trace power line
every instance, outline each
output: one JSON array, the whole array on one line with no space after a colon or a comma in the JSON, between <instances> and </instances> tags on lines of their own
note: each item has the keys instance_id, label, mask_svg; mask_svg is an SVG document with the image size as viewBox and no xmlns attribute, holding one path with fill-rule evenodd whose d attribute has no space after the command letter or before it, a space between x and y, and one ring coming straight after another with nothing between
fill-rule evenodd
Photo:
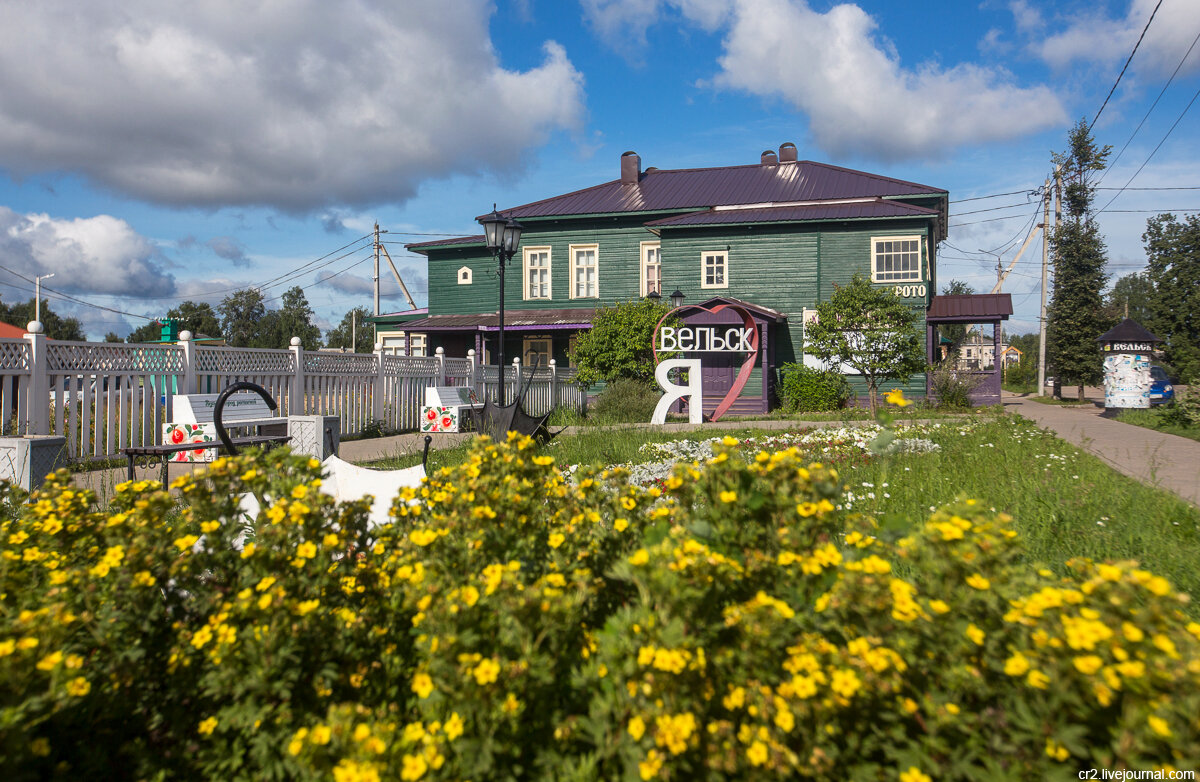
<instances>
[{"instance_id":1,"label":"power line","mask_svg":"<svg viewBox=\"0 0 1200 782\"><path fill-rule=\"evenodd\" d=\"M975 197L953 200L949 201L950 204L981 200L1005 196L1023 194L1034 193L1038 190L1020 190Z\"/></svg>"},{"instance_id":2,"label":"power line","mask_svg":"<svg viewBox=\"0 0 1200 782\"><path fill-rule=\"evenodd\" d=\"M127 312L113 308L95 304L48 287L42 284L41 288L45 292L55 294L59 299L72 301L90 307L101 310L149 321L154 319L145 316ZM37 282L7 267L0 265L0 269L36 286ZM6 283L9 287L34 292L27 289L22 289L17 286Z\"/></svg>"},{"instance_id":3,"label":"power line","mask_svg":"<svg viewBox=\"0 0 1200 782\"><path fill-rule=\"evenodd\" d=\"M1096 122L1114 93L1122 78L1138 49L1157 13L1162 4L1163 0L1159 0L1156 5L1135 45L1109 93L1106 97L1102 105L1089 125L1088 129L1089 133Z\"/></svg>"},{"instance_id":4,"label":"power line","mask_svg":"<svg viewBox=\"0 0 1200 782\"><path fill-rule=\"evenodd\" d=\"M1190 55L1200 38L1199 32L1191 45L1158 95L1137 126L1131 134L1116 157L1096 182L1102 182L1108 172L1112 170L1120 159L1134 138L1138 133L1171 84Z\"/></svg>"},{"instance_id":5,"label":"power line","mask_svg":"<svg viewBox=\"0 0 1200 782\"><path fill-rule=\"evenodd\" d=\"M1028 206L1029 202L1023 202L999 207L995 207L984 209L955 213L948 216L952 217L958 217L973 214Z\"/></svg>"}]
</instances>

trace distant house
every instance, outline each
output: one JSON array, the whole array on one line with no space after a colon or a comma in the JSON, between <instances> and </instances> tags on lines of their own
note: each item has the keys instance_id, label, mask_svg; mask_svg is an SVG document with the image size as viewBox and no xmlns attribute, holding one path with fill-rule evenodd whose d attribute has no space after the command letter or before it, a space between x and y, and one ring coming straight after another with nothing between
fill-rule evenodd
<instances>
[{"instance_id":1,"label":"distant house","mask_svg":"<svg viewBox=\"0 0 1200 782\"><path fill-rule=\"evenodd\" d=\"M23 338L27 332L26 328L12 325L4 322L0 322L0 338L10 339L17 338Z\"/></svg>"},{"instance_id":2,"label":"distant house","mask_svg":"<svg viewBox=\"0 0 1200 782\"><path fill-rule=\"evenodd\" d=\"M958 368L963 369L984 370L993 368L995 363L996 347L993 336L985 336L977 331L972 331L959 346ZM1000 341L1000 352L1005 365L1019 363L1022 352L1006 342Z\"/></svg>"},{"instance_id":3,"label":"distant house","mask_svg":"<svg viewBox=\"0 0 1200 782\"><path fill-rule=\"evenodd\" d=\"M816 362L805 350L804 324L814 318L816 306L857 273L895 294L923 315L935 291L937 243L946 236L948 193L944 189L798 158L796 146L789 143L762 153L756 164L677 170L643 169L640 156L630 151L621 156L618 177L592 187L499 211L524 226L519 250L506 275L505 355L569 363L572 344L581 331L589 328L595 308L653 295L665 298L676 288L686 296L686 325L726 323L728 311L714 315L705 310L724 303L740 305L750 314L759 333L762 357L731 412L764 412L773 401L779 368L790 362ZM405 333L425 335L428 352L441 345L451 357L472 349L492 362L497 329L498 275L482 234L410 244L408 250L428 257L429 303L426 316L402 322ZM742 360L734 354L704 353L705 412L710 412L731 386ZM923 397L927 385L922 373L901 384L907 393Z\"/></svg>"}]
</instances>

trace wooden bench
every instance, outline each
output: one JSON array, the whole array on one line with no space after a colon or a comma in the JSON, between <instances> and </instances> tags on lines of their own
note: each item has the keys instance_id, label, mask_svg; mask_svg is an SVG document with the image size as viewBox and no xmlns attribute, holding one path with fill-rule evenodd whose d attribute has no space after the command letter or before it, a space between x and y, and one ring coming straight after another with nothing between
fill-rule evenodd
<instances>
[{"instance_id":1,"label":"wooden bench","mask_svg":"<svg viewBox=\"0 0 1200 782\"><path fill-rule=\"evenodd\" d=\"M137 457L141 457L147 466L161 461L164 487L167 483L169 464L173 461L184 463L210 462L214 459L216 450L224 446L218 440L213 418L219 394L173 395L174 422L163 424L162 445L139 446L122 449L128 460L128 478L133 481ZM244 392L231 394L226 400L222 410L222 421L227 429L255 428L255 434L231 439L234 446L251 445L275 445L289 441L286 418L273 416L272 411L263 398L254 393ZM175 459L171 457L186 453L187 458Z\"/></svg>"},{"instance_id":2,"label":"wooden bench","mask_svg":"<svg viewBox=\"0 0 1200 782\"><path fill-rule=\"evenodd\" d=\"M421 432L432 433L459 432L462 428L462 411L481 407L483 403L472 400L473 391L470 387L448 386L433 386L425 388L425 403L421 410Z\"/></svg>"},{"instance_id":3,"label":"wooden bench","mask_svg":"<svg viewBox=\"0 0 1200 782\"><path fill-rule=\"evenodd\" d=\"M172 454L190 450L213 450L225 447L220 441L213 442L189 443L131 447L123 448L122 453L128 458L128 480L134 480L137 457L162 463L162 483L165 488L168 484L168 468L171 462L168 457ZM263 445L270 447L290 441L292 437L284 435L260 435L232 439L234 446L252 446ZM145 466L154 466L151 462Z\"/></svg>"}]
</instances>

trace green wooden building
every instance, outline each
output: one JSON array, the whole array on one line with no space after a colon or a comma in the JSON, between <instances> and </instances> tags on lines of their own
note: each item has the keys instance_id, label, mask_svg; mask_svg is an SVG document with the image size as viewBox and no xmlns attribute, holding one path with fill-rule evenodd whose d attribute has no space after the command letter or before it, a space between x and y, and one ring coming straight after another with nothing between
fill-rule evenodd
<instances>
[{"instance_id":1,"label":"green wooden building","mask_svg":"<svg viewBox=\"0 0 1200 782\"><path fill-rule=\"evenodd\" d=\"M677 290L686 295L685 323L733 322L728 311L715 316L703 310L719 303L737 303L751 313L760 332L761 359L733 412L765 410L772 402L779 368L789 362L816 362L804 352L804 323L835 287L859 273L892 290L924 314L936 286L936 244L946 236L947 190L797 158L796 146L788 144L762 153L756 164L702 169L643 169L638 155L628 151L620 158L619 177L594 187L499 211L524 226L519 251L506 271L505 355L569 365L569 346L597 307ZM427 315L403 323L406 339L420 335L430 353L440 345L449 356L463 356L470 348L490 362L495 350L498 296L496 267L481 235L407 245L409 250L428 257L429 301ZM705 354L705 411L720 398L723 379L731 380L742 358ZM907 393L925 395L925 377L916 375L904 385Z\"/></svg>"}]
</instances>

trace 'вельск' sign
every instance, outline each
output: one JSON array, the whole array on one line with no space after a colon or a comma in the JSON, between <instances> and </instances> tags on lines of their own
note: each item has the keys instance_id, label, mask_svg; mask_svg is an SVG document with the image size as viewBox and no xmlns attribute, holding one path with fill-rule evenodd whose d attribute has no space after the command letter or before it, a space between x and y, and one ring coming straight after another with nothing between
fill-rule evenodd
<instances>
[{"instance_id":1,"label":"'\u0432\u0435\u043b\u044c\u0441\u043a' sign","mask_svg":"<svg viewBox=\"0 0 1200 782\"><path fill-rule=\"evenodd\" d=\"M744 308L732 304L721 304L714 307L692 306L676 308L662 318L656 326L653 338L656 364L655 378L665 393L658 403L650 423L663 424L670 405L681 399L687 399L689 410L689 419L693 424L702 422L702 399L701 362L697 359L677 359L661 360L661 353L684 351L689 352L741 352L747 355L731 387L713 412L710 420L717 421L727 411L746 384L759 352L759 336L752 317ZM689 327L665 327L662 323L682 308L715 314L727 309L742 317L742 326L729 328L705 326ZM673 369L683 370L687 376L686 385L679 385L670 380L668 373Z\"/></svg>"},{"instance_id":2,"label":"'\u0432\u0435\u043b\u044c\u0441\u043a' sign","mask_svg":"<svg viewBox=\"0 0 1200 782\"><path fill-rule=\"evenodd\" d=\"M683 351L704 352L742 352L756 350L752 345L757 330L752 326L747 328L734 327L722 330L716 327L662 327L659 331L659 344L658 351L665 352Z\"/></svg>"}]
</instances>

